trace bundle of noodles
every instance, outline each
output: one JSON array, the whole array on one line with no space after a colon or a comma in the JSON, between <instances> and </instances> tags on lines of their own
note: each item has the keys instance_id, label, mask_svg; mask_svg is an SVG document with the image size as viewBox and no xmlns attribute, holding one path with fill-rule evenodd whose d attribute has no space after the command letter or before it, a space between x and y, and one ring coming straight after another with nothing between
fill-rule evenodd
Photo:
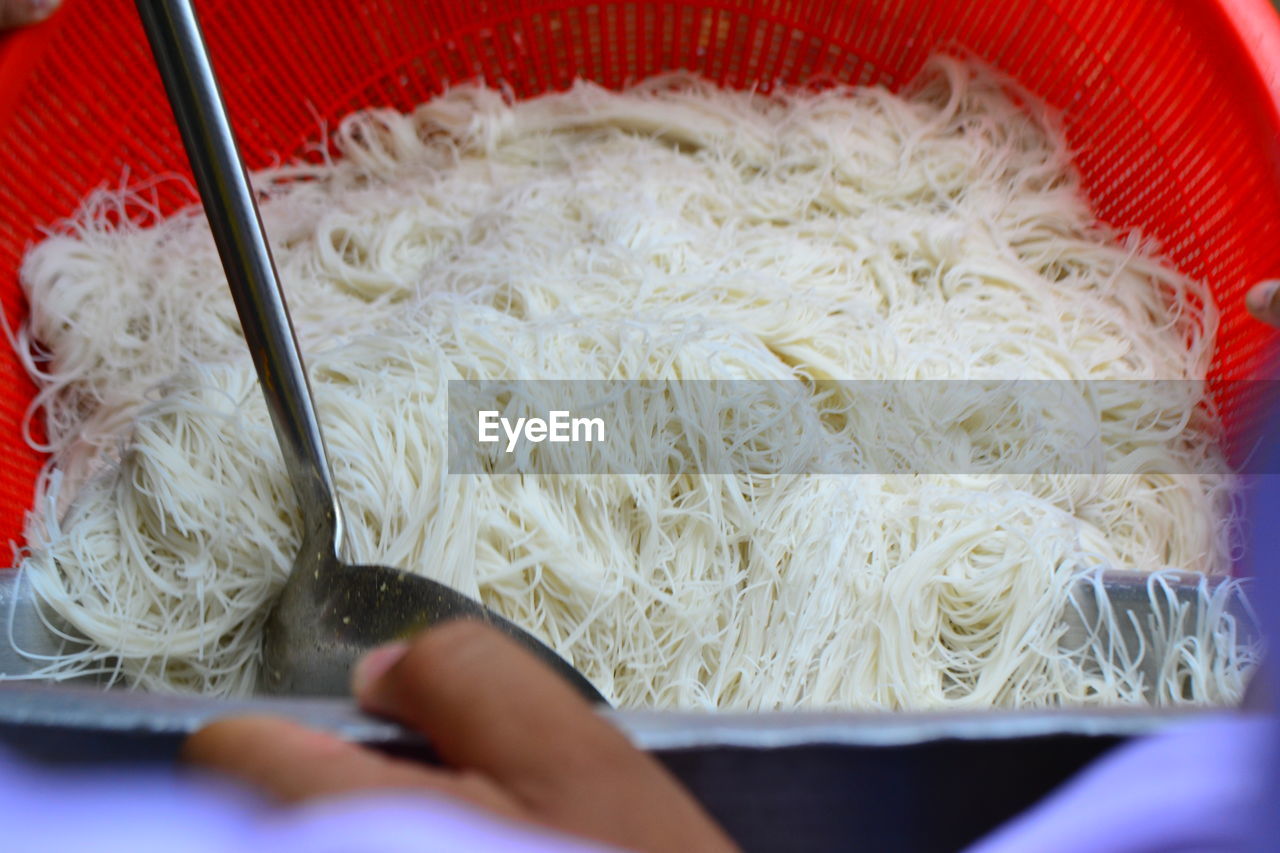
<instances>
[{"instance_id":1,"label":"bundle of noodles","mask_svg":"<svg viewBox=\"0 0 1280 853\"><path fill-rule=\"evenodd\" d=\"M303 344L357 559L429 574L483 600L557 648L618 705L681 708L934 708L1144 702L1148 686L1126 655L1099 655L1063 644L1063 614L1077 578L1100 569L1227 571L1231 482L1218 458L1212 419L1175 406L1134 394L1100 400L1083 380L1203 379L1217 322L1208 290L1153 258L1152 248L1099 227L1084 200L1059 131L987 71L940 58L905 96L870 87L764 95L726 92L687 77L662 77L617 94L589 85L513 105L484 87L460 86L406 115L379 109L350 115L332 140L340 156L258 173L263 215ZM143 224L140 195L104 191L28 255L21 274L32 312L19 346L38 382L52 460L29 521L22 568L52 621L73 638L37 674L56 677L100 671L139 686L235 695L253 686L262 615L291 565L300 522L210 237L198 208ZM669 419L644 413L610 428L636 473L592 477L448 473L446 387L450 378L533 378L786 380L813 393L784 423L747 407L699 434L710 444L749 445L762 470L666 471ZM1151 460L1142 471L1089 476L1041 465L1020 474L951 470L942 448L918 447L926 473L841 475L839 459L876 460L897 450L873 439L820 380L831 379L1060 379L1104 429L1105 445ZM1230 641L1231 617L1219 613L1196 640L1171 645L1157 698L1227 703L1238 698L1252 658ZM1038 458L1036 411L995 409L973 399L953 430L976 447L997 441L1003 459ZM765 468L786 455L805 472L772 477Z\"/></svg>"}]
</instances>

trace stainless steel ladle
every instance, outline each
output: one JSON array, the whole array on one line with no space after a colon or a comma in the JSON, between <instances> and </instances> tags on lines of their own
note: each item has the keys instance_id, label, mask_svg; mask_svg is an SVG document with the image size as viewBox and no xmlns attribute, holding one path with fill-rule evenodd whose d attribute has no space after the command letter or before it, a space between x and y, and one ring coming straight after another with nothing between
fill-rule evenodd
<instances>
[{"instance_id":1,"label":"stainless steel ladle","mask_svg":"<svg viewBox=\"0 0 1280 853\"><path fill-rule=\"evenodd\" d=\"M261 689L271 693L345 695L352 663L366 649L411 634L426 626L461 617L484 620L507 633L543 659L591 701L605 702L587 679L536 638L456 590L426 578L383 566L350 564L344 561L342 515L303 363L247 174L239 154L190 0L137 0L137 5L179 127L302 514L304 526L302 544L284 588L264 626Z\"/></svg>"}]
</instances>

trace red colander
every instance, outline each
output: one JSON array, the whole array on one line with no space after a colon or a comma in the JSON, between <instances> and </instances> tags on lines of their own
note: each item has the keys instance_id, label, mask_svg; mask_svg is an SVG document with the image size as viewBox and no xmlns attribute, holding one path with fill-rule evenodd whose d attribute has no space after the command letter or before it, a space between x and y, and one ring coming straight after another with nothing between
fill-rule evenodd
<instances>
[{"instance_id":1,"label":"red colander","mask_svg":"<svg viewBox=\"0 0 1280 853\"><path fill-rule=\"evenodd\" d=\"M1104 221L1155 237L1181 271L1209 282L1225 316L1212 375L1228 429L1240 430L1251 414L1243 380L1257 375L1275 349L1275 335L1245 315L1241 301L1248 284L1280 274L1280 20L1268 0L711 0L383 0L379 2L206 0L197 4L234 126L250 168L298 155L319 126L367 105L409 108L456 82L481 77L522 97L567 87L579 76L613 87L665 70L692 69L721 84L741 88L834 81L898 86L912 79L929 55L941 49L976 56L1003 70L1060 111L1091 200ZM17 280L19 259L44 226L70 214L89 189L189 168L131 0L69 0L51 20L0 40L0 303L11 326L25 311ZM21 426L34 389L8 348L0 350L0 542L18 539L42 457L24 444ZM170 210L196 200L177 181L159 185L160 208Z\"/></svg>"}]
</instances>

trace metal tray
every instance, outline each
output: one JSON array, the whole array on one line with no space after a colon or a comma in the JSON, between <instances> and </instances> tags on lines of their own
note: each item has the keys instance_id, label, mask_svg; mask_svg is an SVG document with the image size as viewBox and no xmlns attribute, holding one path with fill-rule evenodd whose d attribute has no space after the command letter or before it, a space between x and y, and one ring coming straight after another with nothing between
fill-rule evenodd
<instances>
[{"instance_id":1,"label":"metal tray","mask_svg":"<svg viewBox=\"0 0 1280 853\"><path fill-rule=\"evenodd\" d=\"M1217 709L1131 708L971 713L685 713L646 711L605 711L633 742L660 760L747 851L845 849L853 837L866 849L956 850L964 848L1028 808L1124 740L1189 721ZM430 743L393 723L360 713L349 699L256 697L236 700L159 694L80 683L0 682L0 745L36 761L78 765L173 765L185 735L216 717L247 713L281 715L403 757L433 760ZM1128 647L1140 640L1150 649L1194 620L1194 578L1170 587L1166 613L1153 613L1144 578L1116 576L1104 587L1118 616L1114 631ZM57 646L15 584L14 573L0 572L0 617L10 616L11 637L0 637L0 673L29 672L30 662L13 651L14 640L29 650L51 650ZM1083 589L1063 643L1081 644L1096 613L1093 588ZM1257 642L1256 626L1246 601L1234 592L1227 605L1240 622L1242 643ZM974 768L981 768L982 784L974 785Z\"/></svg>"},{"instance_id":2,"label":"metal tray","mask_svg":"<svg viewBox=\"0 0 1280 853\"><path fill-rule=\"evenodd\" d=\"M713 745L768 748L806 743L885 745L917 743L934 739L1020 737L1054 733L1130 735L1151 731L1185 718L1188 710L1153 708L1138 709L1097 709L968 713L808 713L720 714L624 710L607 712L638 745L654 750ZM393 724L361 714L348 699L257 697L236 700L161 694L75 682L0 681L0 724L50 726L117 732L183 734L216 717L247 712L280 714L358 741L374 743L414 742L417 737ZM1165 613L1154 610L1145 575L1108 573L1104 587L1117 617L1114 630L1129 650L1146 649L1141 666L1151 684L1157 659L1172 632L1195 630L1197 586L1205 581L1197 576L1174 576L1157 599ZM14 650L14 643L37 654L56 650L58 642L36 615L33 603L14 572L0 572L0 611L10 632L0 640L0 673L14 675L31 672L34 664ZM1069 628L1063 644L1081 645L1097 612L1096 589L1084 584L1075 597L1079 606L1065 613ZM1238 641L1256 652L1260 643L1256 620L1239 586L1232 585L1224 604L1239 625Z\"/></svg>"}]
</instances>

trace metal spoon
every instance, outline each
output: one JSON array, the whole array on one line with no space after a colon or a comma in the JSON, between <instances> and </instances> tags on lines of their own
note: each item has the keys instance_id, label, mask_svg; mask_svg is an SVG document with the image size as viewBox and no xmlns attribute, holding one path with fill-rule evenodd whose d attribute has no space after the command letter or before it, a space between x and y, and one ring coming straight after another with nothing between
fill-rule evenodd
<instances>
[{"instance_id":1,"label":"metal spoon","mask_svg":"<svg viewBox=\"0 0 1280 853\"><path fill-rule=\"evenodd\" d=\"M350 667L359 655L375 645L406 636L426 626L461 617L481 619L503 630L543 659L591 701L605 700L578 671L531 635L456 590L436 582L387 567L349 564L343 560L343 521L304 366L247 175L239 155L197 20L188 0L137 0L137 5L184 142L303 517L303 542L285 586L264 627L261 689L276 693L341 695L347 693Z\"/></svg>"}]
</instances>

